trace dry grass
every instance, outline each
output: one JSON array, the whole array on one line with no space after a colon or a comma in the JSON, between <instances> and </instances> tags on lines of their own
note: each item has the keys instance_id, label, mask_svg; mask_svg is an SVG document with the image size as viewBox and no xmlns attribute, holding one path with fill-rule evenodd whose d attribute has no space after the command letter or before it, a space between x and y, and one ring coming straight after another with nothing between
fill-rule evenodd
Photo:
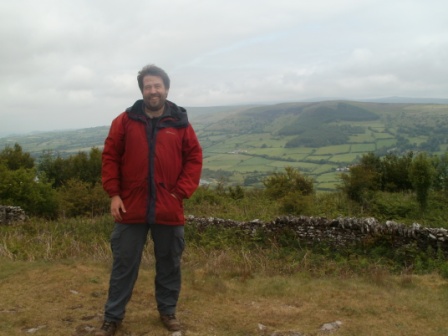
<instances>
[{"instance_id":1,"label":"dry grass","mask_svg":"<svg viewBox=\"0 0 448 336\"><path fill-rule=\"evenodd\" d=\"M274 246L267 248L246 247L242 244L231 244L226 248L208 247L192 239L188 244L183 260L183 287L177 313L184 327L184 336L251 336L270 335L275 331L295 331L308 336L318 336L321 324L340 320L343 326L334 333L339 336L387 336L414 335L423 336L448 335L446 316L448 309L448 282L437 275L414 275L411 270L401 275L393 275L381 264L364 264L355 268L309 251L290 250L286 253ZM100 325L107 293L111 258L108 240L111 229L110 220L106 219L70 220L53 223L38 221L15 227L3 227L0 233L0 336L37 335L93 336L93 329ZM144 252L142 267L123 327L117 336L157 336L170 335L159 323L153 291L154 261L151 241ZM259 324L267 325L269 333L261 333L258 329ZM216 239L232 240L232 236L223 236Z\"/></svg>"},{"instance_id":2,"label":"dry grass","mask_svg":"<svg viewBox=\"0 0 448 336\"><path fill-rule=\"evenodd\" d=\"M197 251L187 251L183 265L184 271L183 289L177 314L184 326L184 335L222 335L227 336L250 335L261 335L258 326L259 322L272 330L293 330L309 336L318 335L318 330L323 323L340 320L343 324L335 334L341 336L370 335L381 336L420 335L431 336L448 334L446 315L448 307L448 282L435 275L416 276L412 275L395 276L384 272L379 272L371 278L352 276L312 276L306 270L283 276L265 273L261 260L253 260L253 256L240 253L236 257L229 252L202 254ZM0 335L93 335L92 328L99 325L108 287L109 263L90 260L45 262L33 261L14 261L2 259L0 265ZM140 275L119 336L169 335L158 322L153 291L153 260L150 253L146 251Z\"/></svg>"}]
</instances>

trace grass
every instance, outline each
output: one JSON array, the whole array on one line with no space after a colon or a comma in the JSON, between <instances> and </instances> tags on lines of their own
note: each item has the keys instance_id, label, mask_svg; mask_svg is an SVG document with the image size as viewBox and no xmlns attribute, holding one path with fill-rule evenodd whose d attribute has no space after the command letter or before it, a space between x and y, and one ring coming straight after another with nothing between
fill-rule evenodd
<instances>
[{"instance_id":1,"label":"grass","mask_svg":"<svg viewBox=\"0 0 448 336\"><path fill-rule=\"evenodd\" d=\"M321 147L316 150L315 155L324 155L329 154L333 155L340 154L349 153L350 151L350 146L349 144L346 144L342 145L337 145L331 146Z\"/></svg>"},{"instance_id":2,"label":"grass","mask_svg":"<svg viewBox=\"0 0 448 336\"><path fill-rule=\"evenodd\" d=\"M351 147L351 152L354 153L360 153L365 154L363 153L373 152L375 149L375 144L352 144Z\"/></svg>"},{"instance_id":3,"label":"grass","mask_svg":"<svg viewBox=\"0 0 448 336\"><path fill-rule=\"evenodd\" d=\"M341 336L360 335L420 335L431 336L447 334L446 313L448 306L448 284L435 275L415 276L380 273L373 277L342 274L338 275L314 275L303 269L287 275L276 274L262 269L267 261L254 256L239 256L246 260L238 260L236 251L216 251L212 253L201 253L201 249L191 248L186 250L183 266L183 287L177 313L187 335L260 335L257 324L262 324L272 331L297 331L309 336L317 334L322 324L338 320L343 324L336 334ZM2 272L0 288L1 301L0 306L0 335L20 336L33 328L42 328L33 334L40 335L92 335L87 332L100 324L108 287L109 261L100 262L73 259L49 262L33 261L29 262L2 260L2 269L8 269L7 273ZM127 307L127 314L120 335L169 335L158 322L153 290L154 266L148 250L132 298ZM251 262L253 269L247 267Z\"/></svg>"},{"instance_id":4,"label":"grass","mask_svg":"<svg viewBox=\"0 0 448 336\"><path fill-rule=\"evenodd\" d=\"M340 163L350 163L354 162L357 157L360 156L359 153L350 153L346 154L334 155L330 160L331 162Z\"/></svg>"},{"instance_id":5,"label":"grass","mask_svg":"<svg viewBox=\"0 0 448 336\"><path fill-rule=\"evenodd\" d=\"M323 177L328 173L333 173L337 167L336 165L324 164L319 164L313 171L314 174L320 174L319 176L319 180L323 182L325 178Z\"/></svg>"},{"instance_id":6,"label":"grass","mask_svg":"<svg viewBox=\"0 0 448 336\"><path fill-rule=\"evenodd\" d=\"M248 336L262 334L258 329L259 324L266 326L271 334L275 331L296 331L308 336L319 335L321 324L341 320L342 326L335 334L341 336L369 335L382 336L418 335L433 336L447 334L446 313L448 306L448 281L435 273L417 275L408 270L393 272L379 263L354 256L349 260L341 260L298 248L281 248L275 245L267 246L248 245L244 238L216 228L200 232L190 225L186 229L187 247L183 257L183 286L178 309L178 316L184 327L186 335ZM108 240L112 226L111 218L83 219L70 219L53 222L33 219L25 224L17 226L0 227L0 335L16 336L31 333L38 335L92 335L93 328L99 326L107 293L111 256ZM140 273L122 330L118 335L168 335L158 320L153 290L154 268L153 246L150 240L144 252Z\"/></svg>"},{"instance_id":7,"label":"grass","mask_svg":"<svg viewBox=\"0 0 448 336\"><path fill-rule=\"evenodd\" d=\"M269 167L270 166L283 169L283 168L288 167L292 167L301 170L301 171L305 170L311 170L315 169L318 165L314 163L302 162L297 162L279 161L271 161L271 163L269 163Z\"/></svg>"},{"instance_id":8,"label":"grass","mask_svg":"<svg viewBox=\"0 0 448 336\"><path fill-rule=\"evenodd\" d=\"M376 142L377 149L382 148L388 148L395 145L397 141L395 140L397 139L378 139Z\"/></svg>"},{"instance_id":9,"label":"grass","mask_svg":"<svg viewBox=\"0 0 448 336\"><path fill-rule=\"evenodd\" d=\"M375 138L372 131L368 131L367 132L363 134L351 135L350 138L349 143L373 143L373 144L375 148Z\"/></svg>"}]
</instances>

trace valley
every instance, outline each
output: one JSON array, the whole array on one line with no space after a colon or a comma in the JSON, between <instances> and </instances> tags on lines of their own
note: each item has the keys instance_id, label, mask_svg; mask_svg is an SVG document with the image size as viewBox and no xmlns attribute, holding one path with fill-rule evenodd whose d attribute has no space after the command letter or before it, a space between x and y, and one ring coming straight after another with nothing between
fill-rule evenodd
<instances>
[{"instance_id":1,"label":"valley","mask_svg":"<svg viewBox=\"0 0 448 336\"><path fill-rule=\"evenodd\" d=\"M260 105L187 108L190 120L196 131L204 151L203 181L214 184L220 182L226 185L240 185L248 187L262 187L263 178L273 172L281 171L287 166L293 167L314 178L317 191L327 191L334 190L339 182L338 176L359 159L364 153L373 152L382 156L391 153L399 154L409 151L425 151L437 155L446 152L448 148L448 105L439 104L390 103L356 102L352 101L325 101L317 102L286 103L271 105ZM96 147L101 149L109 128L107 125L85 129L44 132L0 138L0 148L19 143L25 151L30 152L37 160L44 151L51 151L56 155L64 157Z\"/></svg>"}]
</instances>

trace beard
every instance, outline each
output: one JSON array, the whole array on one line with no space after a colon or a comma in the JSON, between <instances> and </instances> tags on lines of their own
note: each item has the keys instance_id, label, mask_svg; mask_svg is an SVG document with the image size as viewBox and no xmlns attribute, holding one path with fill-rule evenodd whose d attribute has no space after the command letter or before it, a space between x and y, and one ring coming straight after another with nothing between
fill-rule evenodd
<instances>
[{"instance_id":1,"label":"beard","mask_svg":"<svg viewBox=\"0 0 448 336\"><path fill-rule=\"evenodd\" d=\"M165 104L166 100L166 97L164 97L161 95L152 95L148 97L144 97L144 102L145 108L149 110L150 111L156 112L163 108Z\"/></svg>"}]
</instances>

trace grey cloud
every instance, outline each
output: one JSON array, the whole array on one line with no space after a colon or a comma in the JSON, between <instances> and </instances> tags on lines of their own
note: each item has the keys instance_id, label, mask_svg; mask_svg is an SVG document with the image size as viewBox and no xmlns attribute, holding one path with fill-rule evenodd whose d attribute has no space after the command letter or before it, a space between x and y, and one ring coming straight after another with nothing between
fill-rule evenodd
<instances>
[{"instance_id":1,"label":"grey cloud","mask_svg":"<svg viewBox=\"0 0 448 336\"><path fill-rule=\"evenodd\" d=\"M0 37L2 44L0 55L0 97L2 104L0 111L0 135L35 130L87 127L110 124L111 119L140 97L136 81L137 72L144 64L154 63L166 69L172 78L171 99L184 106L204 106L258 102L287 101L329 96L355 99L383 96L446 97L448 90L446 60L448 56L448 21L445 17L448 9L448 3L440 0L419 1L355 0L311 1L282 0L263 2L254 0L240 1L173 0L169 2L140 0L130 0L125 2L53 0L17 0L0 3Z\"/></svg>"}]
</instances>

